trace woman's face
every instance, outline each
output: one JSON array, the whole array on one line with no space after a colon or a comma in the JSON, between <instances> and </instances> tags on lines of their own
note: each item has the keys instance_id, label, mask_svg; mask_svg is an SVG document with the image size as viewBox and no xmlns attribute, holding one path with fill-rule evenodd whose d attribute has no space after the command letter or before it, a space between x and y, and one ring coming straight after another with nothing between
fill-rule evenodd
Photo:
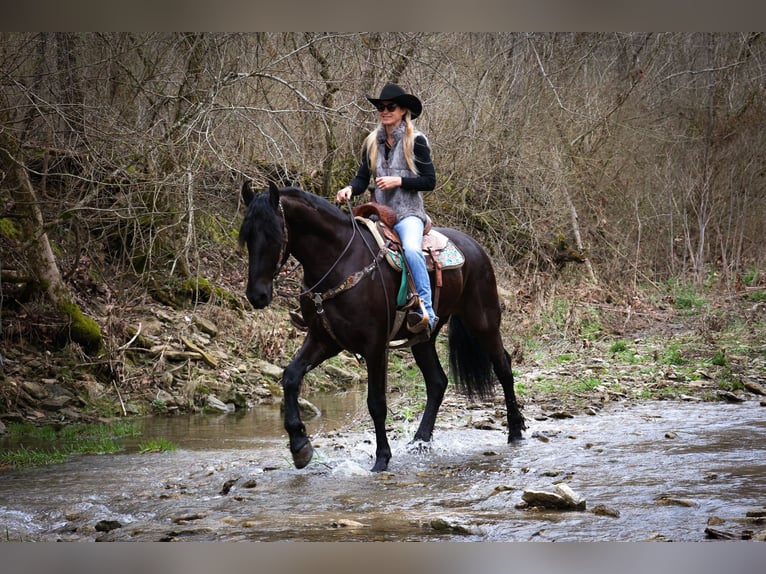
<instances>
[{"instance_id":1,"label":"woman's face","mask_svg":"<svg viewBox=\"0 0 766 574\"><path fill-rule=\"evenodd\" d=\"M385 126L390 129L397 127L402 120L406 112L404 108L392 102L384 101L378 105L378 111L380 122ZM390 110L391 106L395 109Z\"/></svg>"}]
</instances>

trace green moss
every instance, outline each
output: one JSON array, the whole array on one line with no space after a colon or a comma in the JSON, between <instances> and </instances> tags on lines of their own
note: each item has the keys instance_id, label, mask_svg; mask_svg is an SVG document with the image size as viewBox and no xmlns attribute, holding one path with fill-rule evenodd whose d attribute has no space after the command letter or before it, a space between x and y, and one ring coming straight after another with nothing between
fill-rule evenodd
<instances>
[{"instance_id":1,"label":"green moss","mask_svg":"<svg viewBox=\"0 0 766 574\"><path fill-rule=\"evenodd\" d=\"M79 307L73 303L65 302L60 305L60 310L65 313L70 317L69 335L71 340L81 345L85 351L92 354L101 351L103 344L102 337L99 325L94 320L82 313Z\"/></svg>"},{"instance_id":2,"label":"green moss","mask_svg":"<svg viewBox=\"0 0 766 574\"><path fill-rule=\"evenodd\" d=\"M199 301L206 302L210 301L213 292L213 288L207 279L201 277L189 278L181 284L181 290L182 294L192 299L192 301Z\"/></svg>"},{"instance_id":3,"label":"green moss","mask_svg":"<svg viewBox=\"0 0 766 574\"><path fill-rule=\"evenodd\" d=\"M13 240L18 240L21 238L21 234L14 224L10 219L4 218L0 218L0 235Z\"/></svg>"}]
</instances>

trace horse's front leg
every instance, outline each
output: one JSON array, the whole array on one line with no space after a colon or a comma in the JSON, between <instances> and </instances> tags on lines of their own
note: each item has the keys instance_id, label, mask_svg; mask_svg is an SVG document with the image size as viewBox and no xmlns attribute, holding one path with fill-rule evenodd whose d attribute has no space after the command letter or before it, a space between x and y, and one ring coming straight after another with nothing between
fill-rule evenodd
<instances>
[{"instance_id":1,"label":"horse's front leg","mask_svg":"<svg viewBox=\"0 0 766 574\"><path fill-rule=\"evenodd\" d=\"M391 449L386 434L385 421L387 414L387 407L385 394L387 371L387 357L384 349L377 358L366 358L368 375L368 390L367 403L369 412L373 421L376 437L376 457L372 472L380 472L386 470L391 457Z\"/></svg>"},{"instance_id":2,"label":"horse's front leg","mask_svg":"<svg viewBox=\"0 0 766 574\"><path fill-rule=\"evenodd\" d=\"M313 448L307 435L305 427L301 419L298 398L302 380L307 372L325 360L339 353L339 348L323 344L309 334L304 341L300 350L284 371L282 380L284 407L284 426L289 436L289 445L295 467L299 469L303 468L311 461L313 454Z\"/></svg>"}]
</instances>

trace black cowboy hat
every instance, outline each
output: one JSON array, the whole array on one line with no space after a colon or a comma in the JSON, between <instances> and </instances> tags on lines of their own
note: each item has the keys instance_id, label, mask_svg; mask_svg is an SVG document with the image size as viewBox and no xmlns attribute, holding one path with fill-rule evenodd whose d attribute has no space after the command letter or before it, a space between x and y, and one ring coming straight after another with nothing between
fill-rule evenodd
<instances>
[{"instance_id":1,"label":"black cowboy hat","mask_svg":"<svg viewBox=\"0 0 766 574\"><path fill-rule=\"evenodd\" d=\"M417 118L422 113L422 103L416 96L406 93L398 84L388 83L381 90L379 98L366 97L374 106L383 101L389 101L394 102L409 110L413 119Z\"/></svg>"}]
</instances>

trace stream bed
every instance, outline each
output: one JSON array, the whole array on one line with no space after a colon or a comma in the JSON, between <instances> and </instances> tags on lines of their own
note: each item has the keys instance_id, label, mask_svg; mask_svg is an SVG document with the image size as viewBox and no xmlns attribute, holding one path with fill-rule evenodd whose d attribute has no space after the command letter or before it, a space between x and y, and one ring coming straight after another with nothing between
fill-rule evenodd
<instances>
[{"instance_id":1,"label":"stream bed","mask_svg":"<svg viewBox=\"0 0 766 574\"><path fill-rule=\"evenodd\" d=\"M77 456L59 465L0 472L0 531L8 541L438 541L584 541L705 540L707 526L738 533L766 529L760 521L745 518L747 513L766 507L766 409L753 400L740 404L667 401L608 405L596 415L528 421L527 440L507 446L505 430L479 430L470 423L471 411L438 420L430 449L414 449L409 443L418 421L391 424L392 459L388 472L373 474L374 437L361 391L310 399L324 414L306 422L316 448L315 459L303 471L292 468L278 406L260 406L243 413L141 419L142 437L163 437L179 446L175 451L142 454L131 440L120 454ZM523 507L521 496L526 489L549 491L560 481L586 499L586 510L568 511Z\"/></svg>"}]
</instances>

